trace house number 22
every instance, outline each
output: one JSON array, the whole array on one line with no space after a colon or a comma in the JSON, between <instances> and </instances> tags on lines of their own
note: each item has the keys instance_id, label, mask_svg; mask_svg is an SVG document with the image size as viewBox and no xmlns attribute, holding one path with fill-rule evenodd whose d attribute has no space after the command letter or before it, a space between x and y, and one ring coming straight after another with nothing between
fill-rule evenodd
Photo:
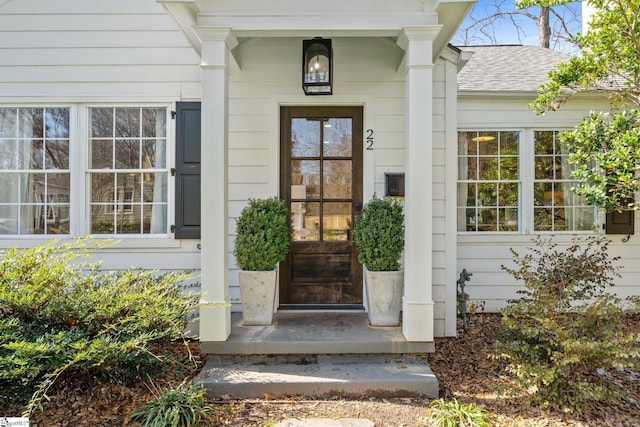
<instances>
[{"instance_id":1,"label":"house number 22","mask_svg":"<svg viewBox=\"0 0 640 427\"><path fill-rule=\"evenodd\" d=\"M367 129L366 132L366 150L373 150L374 140L374 130L372 129Z\"/></svg>"}]
</instances>

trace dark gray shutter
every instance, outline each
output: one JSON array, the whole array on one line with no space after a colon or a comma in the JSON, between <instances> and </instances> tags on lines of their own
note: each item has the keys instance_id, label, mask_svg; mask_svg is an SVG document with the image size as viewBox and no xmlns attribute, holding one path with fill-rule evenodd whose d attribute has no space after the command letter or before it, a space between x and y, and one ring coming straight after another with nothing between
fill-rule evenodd
<instances>
[{"instance_id":1,"label":"dark gray shutter","mask_svg":"<svg viewBox=\"0 0 640 427\"><path fill-rule=\"evenodd\" d=\"M201 184L200 172L201 168L201 111L200 102L182 102L176 104L176 150L175 187L176 191L175 238L184 239L199 239L201 234L200 226L201 222L201 202L200 198Z\"/></svg>"},{"instance_id":2,"label":"dark gray shutter","mask_svg":"<svg viewBox=\"0 0 640 427\"><path fill-rule=\"evenodd\" d=\"M629 235L634 234L634 222L635 210L623 210L621 211L611 211L606 213L606 234L620 234Z\"/></svg>"}]
</instances>

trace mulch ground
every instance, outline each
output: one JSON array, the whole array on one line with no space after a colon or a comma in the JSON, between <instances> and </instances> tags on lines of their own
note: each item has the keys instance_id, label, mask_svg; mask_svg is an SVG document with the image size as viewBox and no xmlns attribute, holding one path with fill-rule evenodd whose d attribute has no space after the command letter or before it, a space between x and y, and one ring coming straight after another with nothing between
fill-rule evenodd
<instances>
[{"instance_id":1,"label":"mulch ground","mask_svg":"<svg viewBox=\"0 0 640 427\"><path fill-rule=\"evenodd\" d=\"M616 405L593 404L585 408L568 413L546 411L529 405L524 397L504 396L499 392L504 384L505 362L489 358L495 335L500 326L500 316L495 314L481 314L470 317L469 329L458 338L445 338L436 340L436 352L430 356L429 361L441 384L441 396L449 399L454 398L466 403L473 403L483 407L496 416L496 426L617 426L631 427L640 425L640 378L633 373L623 372L616 375L613 381L618 381L628 393L628 399ZM640 321L631 319L626 327L635 332L640 331Z\"/></svg>"},{"instance_id":2,"label":"mulch ground","mask_svg":"<svg viewBox=\"0 0 640 427\"><path fill-rule=\"evenodd\" d=\"M500 325L500 316L493 314L478 314L470 317L468 329L457 338L436 338L436 352L429 356L429 362L440 383L442 397L483 406L493 415L497 426L531 426L535 427L594 426L632 427L640 425L640 374L624 371L611 380L619 382L627 391L630 397L616 405L594 404L582 410L569 413L550 412L528 405L523 397L505 397L499 393L503 380L505 362L488 358L494 336ZM421 418L425 416L429 399L390 396L386 398L363 396L354 397L332 396L322 398L306 396L266 396L262 399L216 400L211 402L215 408L215 426L271 426L285 418L304 417L335 418L367 418L380 427L423 425ZM85 376L79 376L60 381L49 394L49 400L43 403L43 410L31 415L31 427L72 426L128 426L127 416L153 396L154 390L164 387L172 387L197 374L203 362L196 343L190 343L192 353L197 357L184 369L171 364L158 379L128 387ZM180 343L170 349L175 357L186 358L187 353ZM17 407L0 409L0 416L18 416L21 410ZM640 333L640 322L634 320L627 327Z\"/></svg>"}]
</instances>

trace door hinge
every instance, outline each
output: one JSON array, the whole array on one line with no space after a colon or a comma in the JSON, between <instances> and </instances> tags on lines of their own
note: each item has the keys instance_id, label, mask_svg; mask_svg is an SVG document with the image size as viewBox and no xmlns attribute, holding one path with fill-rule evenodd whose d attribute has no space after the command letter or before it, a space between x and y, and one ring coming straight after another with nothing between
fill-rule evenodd
<instances>
[{"instance_id":1,"label":"door hinge","mask_svg":"<svg viewBox=\"0 0 640 427\"><path fill-rule=\"evenodd\" d=\"M170 229L171 233L175 233L176 227L173 223L170 227Z\"/></svg>"},{"instance_id":2,"label":"door hinge","mask_svg":"<svg viewBox=\"0 0 640 427\"><path fill-rule=\"evenodd\" d=\"M171 168L170 170L171 176L175 176L176 172L176 168Z\"/></svg>"},{"instance_id":3,"label":"door hinge","mask_svg":"<svg viewBox=\"0 0 640 427\"><path fill-rule=\"evenodd\" d=\"M171 118L174 119L175 119L177 114L176 111L171 111Z\"/></svg>"}]
</instances>

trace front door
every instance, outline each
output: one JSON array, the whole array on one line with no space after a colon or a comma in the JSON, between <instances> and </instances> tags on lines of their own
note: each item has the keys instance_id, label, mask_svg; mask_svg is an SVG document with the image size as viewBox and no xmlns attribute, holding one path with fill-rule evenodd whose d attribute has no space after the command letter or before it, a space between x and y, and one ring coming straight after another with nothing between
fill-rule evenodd
<instances>
[{"instance_id":1,"label":"front door","mask_svg":"<svg viewBox=\"0 0 640 427\"><path fill-rule=\"evenodd\" d=\"M280 307L331 308L362 308L362 267L358 262L352 233L353 215L359 215L362 204L362 149L363 123L361 107L281 107L281 195L287 204L290 214L290 253L280 270Z\"/></svg>"}]
</instances>

